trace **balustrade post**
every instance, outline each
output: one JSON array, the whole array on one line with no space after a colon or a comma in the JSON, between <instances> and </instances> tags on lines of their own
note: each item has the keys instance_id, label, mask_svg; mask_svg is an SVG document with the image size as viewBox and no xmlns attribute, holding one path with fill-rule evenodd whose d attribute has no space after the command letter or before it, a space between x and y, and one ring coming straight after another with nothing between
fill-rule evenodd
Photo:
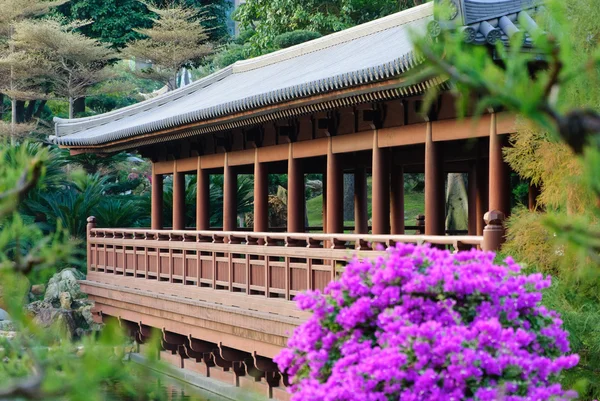
<instances>
[{"instance_id":1,"label":"balustrade post","mask_svg":"<svg viewBox=\"0 0 600 401\"><path fill-rule=\"evenodd\" d=\"M87 265L88 271L96 271L95 266L92 270L92 265L93 259L92 255L91 232L92 229L96 228L96 218L93 216L89 216L87 219L86 233L87 249Z\"/></svg>"},{"instance_id":2,"label":"balustrade post","mask_svg":"<svg viewBox=\"0 0 600 401\"><path fill-rule=\"evenodd\" d=\"M503 212L497 210L487 211L484 217L486 224L483 233L483 238L482 249L485 251L498 251L505 239L505 231L504 224L505 216Z\"/></svg>"}]
</instances>

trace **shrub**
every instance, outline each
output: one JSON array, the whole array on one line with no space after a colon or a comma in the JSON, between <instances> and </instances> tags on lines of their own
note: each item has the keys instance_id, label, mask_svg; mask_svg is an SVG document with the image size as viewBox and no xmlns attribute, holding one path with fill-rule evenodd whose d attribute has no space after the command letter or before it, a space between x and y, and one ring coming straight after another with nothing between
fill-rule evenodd
<instances>
[{"instance_id":1,"label":"shrub","mask_svg":"<svg viewBox=\"0 0 600 401\"><path fill-rule=\"evenodd\" d=\"M346 267L340 279L329 284L323 293L316 291L297 296L299 308L313 312L312 317L296 329L286 348L276 358L279 367L293 378L292 401L351 400L540 400L573 398L573 392L564 391L558 383L562 370L576 366L578 355L568 355L569 344L559 316L541 305L541 290L550 286L550 279L538 274L520 275L520 267L507 257L504 265L494 265L494 254L474 250L454 254L434 248L400 244L375 260L352 260Z\"/></svg>"},{"instance_id":2,"label":"shrub","mask_svg":"<svg viewBox=\"0 0 600 401\"><path fill-rule=\"evenodd\" d=\"M306 42L312 40L319 38L322 36L319 32L315 32L306 30L297 30L278 35L274 40L275 46L279 49L283 49Z\"/></svg>"}]
</instances>

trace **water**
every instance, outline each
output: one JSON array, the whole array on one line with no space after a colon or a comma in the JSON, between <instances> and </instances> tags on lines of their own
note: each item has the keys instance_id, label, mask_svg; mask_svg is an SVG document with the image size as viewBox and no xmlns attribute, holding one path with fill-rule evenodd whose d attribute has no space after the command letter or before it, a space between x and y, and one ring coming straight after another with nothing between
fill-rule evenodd
<instances>
[{"instance_id":1,"label":"water","mask_svg":"<svg viewBox=\"0 0 600 401\"><path fill-rule=\"evenodd\" d=\"M156 380L147 387L143 394L131 395L129 387L118 383L108 389L106 400L115 401L229 401L231 400L172 378L165 376Z\"/></svg>"}]
</instances>

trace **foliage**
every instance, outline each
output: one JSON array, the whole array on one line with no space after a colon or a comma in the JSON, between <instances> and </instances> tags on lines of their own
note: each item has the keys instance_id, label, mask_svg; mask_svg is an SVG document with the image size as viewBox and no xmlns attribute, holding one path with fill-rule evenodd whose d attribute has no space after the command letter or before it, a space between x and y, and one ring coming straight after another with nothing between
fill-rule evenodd
<instances>
[{"instance_id":1,"label":"foliage","mask_svg":"<svg viewBox=\"0 0 600 401\"><path fill-rule=\"evenodd\" d=\"M398 1L386 0L330 0L324 1L308 0L248 0L238 8L234 17L241 25L242 29L247 29L254 34L249 39L253 56L259 55L272 50L275 44L275 37L290 31L305 30L317 32L323 35L338 31L399 11ZM407 5L401 2L401 6L409 7L414 4L410 0Z\"/></svg>"},{"instance_id":2,"label":"foliage","mask_svg":"<svg viewBox=\"0 0 600 401\"><path fill-rule=\"evenodd\" d=\"M298 307L314 314L296 330L285 349L275 358L282 370L295 377L291 390L293 401L321 400L456 399L496 400L502 397L513 400L544 399L570 399L573 394L562 390L558 382L562 371L576 365L579 359L576 354L568 355L569 345L560 317L540 304L541 290L550 286L550 279L539 274L521 275L519 267L509 257L502 266L494 264L494 254L473 250L455 254L426 246L399 244L377 260L353 259L345 268L340 279L329 284L323 293L309 292L298 297Z\"/></svg>"},{"instance_id":3,"label":"foliage","mask_svg":"<svg viewBox=\"0 0 600 401\"><path fill-rule=\"evenodd\" d=\"M282 34L275 37L274 42L275 46L279 49L287 48L302 43L319 38L322 36L319 32L315 32L306 30L298 30L294 31L288 32Z\"/></svg>"},{"instance_id":4,"label":"foliage","mask_svg":"<svg viewBox=\"0 0 600 401\"><path fill-rule=\"evenodd\" d=\"M84 26L81 30L86 36L98 39L117 48L123 48L131 41L141 39L141 35L135 31L135 29L151 27L153 14L143 2L136 0L72 0L59 7L59 12L70 20L92 20L91 24ZM221 41L227 39L228 35L226 24L227 14L231 4L226 0L218 0L206 1L190 0L185 3L194 7L204 7L207 17L206 25L211 41ZM164 5L167 1L157 3Z\"/></svg>"},{"instance_id":5,"label":"foliage","mask_svg":"<svg viewBox=\"0 0 600 401\"><path fill-rule=\"evenodd\" d=\"M190 67L198 63L205 57L212 52L212 45L208 42L209 36L203 24L206 19L205 13L200 13L194 8L176 3L170 3L164 8L148 7L159 16L153 19L153 26L149 28L143 28L135 30L145 38L132 42L126 47L125 52L136 60L152 63L152 67L141 70L142 76L167 84L170 90L176 89L176 77L181 68Z\"/></svg>"},{"instance_id":6,"label":"foliage","mask_svg":"<svg viewBox=\"0 0 600 401\"><path fill-rule=\"evenodd\" d=\"M114 47L121 48L131 41L142 37L133 29L148 28L153 24L149 17L151 13L144 4L137 0L71 0L59 8L59 12L70 20L90 20L94 22L83 27L80 31L90 38L96 38Z\"/></svg>"},{"instance_id":7,"label":"foliage","mask_svg":"<svg viewBox=\"0 0 600 401\"><path fill-rule=\"evenodd\" d=\"M41 20L26 20L16 25L13 40L15 48L20 49L29 55L46 62L43 66L46 70L43 75L52 86L52 90L55 96L65 98L70 102L69 118L73 118L73 104L76 98L84 97L92 86L108 78L107 72L105 68L111 60L117 57L112 51L95 39L89 38L80 33L74 31L81 23L64 24L64 20L57 18L48 18Z\"/></svg>"}]
</instances>

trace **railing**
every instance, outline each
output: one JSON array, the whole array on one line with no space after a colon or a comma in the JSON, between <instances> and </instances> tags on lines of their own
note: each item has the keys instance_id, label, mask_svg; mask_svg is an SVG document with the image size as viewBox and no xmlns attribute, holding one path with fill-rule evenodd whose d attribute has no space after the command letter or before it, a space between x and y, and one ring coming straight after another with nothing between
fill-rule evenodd
<instances>
[{"instance_id":1,"label":"railing","mask_svg":"<svg viewBox=\"0 0 600 401\"><path fill-rule=\"evenodd\" d=\"M95 227L95 217L88 218L88 271L131 277L138 279L162 281L263 296L290 299L299 292L309 289L323 289L339 272L338 264L345 262L355 254L359 257L374 256L384 253L377 246L389 247L397 243L431 244L456 251L473 247L485 247L485 236L466 236L384 235L281 233L230 232L216 231L185 231L130 229L103 229Z\"/></svg>"}]
</instances>

